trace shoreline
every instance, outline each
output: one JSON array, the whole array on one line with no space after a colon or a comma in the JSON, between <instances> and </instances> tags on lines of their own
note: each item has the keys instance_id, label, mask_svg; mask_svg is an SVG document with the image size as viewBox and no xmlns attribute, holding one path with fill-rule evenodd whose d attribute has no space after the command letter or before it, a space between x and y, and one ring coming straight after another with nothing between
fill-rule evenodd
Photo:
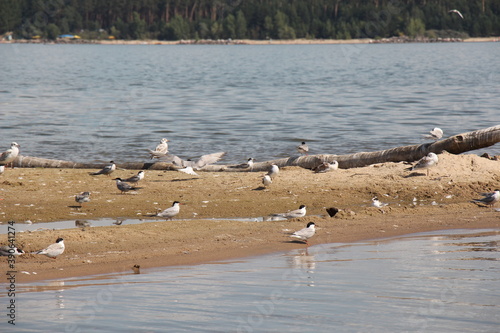
<instances>
[{"instance_id":1,"label":"shoreline","mask_svg":"<svg viewBox=\"0 0 500 333\"><path fill-rule=\"evenodd\" d=\"M80 169L8 168L0 177L0 222L5 225L10 219L22 224L28 220L35 222L113 218L142 219L170 206L174 200L182 202L181 211L172 221L158 220L154 222L78 228L15 233L16 245L29 253L42 249L60 237L65 239L66 251L55 260L41 255L27 254L16 258L17 283L117 272L132 272L131 267L137 263L143 268L198 264L215 261L240 258L290 250L307 246L289 238L289 234L304 227L309 222L315 222L318 228L315 236L308 241L310 245L353 242L399 236L421 232L455 229L500 229L500 213L490 208L484 208L470 202L480 193L497 189L500 183L500 162L473 155L455 155L444 153L439 155L439 164L430 170L430 174L407 171L408 165L404 163L384 163L361 168L337 170L321 174L297 167L285 167L267 190L261 187L262 172L200 172L200 177L193 177L177 171L147 170L145 179L138 185L144 188L135 193L119 194L113 177L125 178L137 172L132 170L116 170L111 177L87 175L90 170ZM307 216L286 221L254 222L230 220L243 217L260 217L295 209L302 204L307 205ZM84 191L91 191L91 201L81 208L75 206L74 195ZM371 207L371 199L375 196L390 205L382 208ZM341 210L333 217L326 217L327 207L335 207ZM1 234L0 245L7 245L7 234ZM2 259L0 267L7 269L7 260ZM30 275L19 273L26 270Z\"/></svg>"}]
</instances>

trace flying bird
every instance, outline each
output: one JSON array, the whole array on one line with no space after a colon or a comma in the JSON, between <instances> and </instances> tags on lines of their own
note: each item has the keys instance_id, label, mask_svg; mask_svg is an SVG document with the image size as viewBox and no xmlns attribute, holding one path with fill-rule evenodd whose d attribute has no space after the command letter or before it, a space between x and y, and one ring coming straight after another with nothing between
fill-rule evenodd
<instances>
[{"instance_id":1,"label":"flying bird","mask_svg":"<svg viewBox=\"0 0 500 333\"><path fill-rule=\"evenodd\" d=\"M0 154L0 165L7 165L11 163L15 160L19 153L19 151L20 145L15 142L12 142L10 148Z\"/></svg>"},{"instance_id":2,"label":"flying bird","mask_svg":"<svg viewBox=\"0 0 500 333\"><path fill-rule=\"evenodd\" d=\"M494 204L500 200L500 190L497 189L492 192L486 193L482 193L480 194L484 197L480 199L473 199L472 201L476 203L480 203L486 205L492 208Z\"/></svg>"},{"instance_id":3,"label":"flying bird","mask_svg":"<svg viewBox=\"0 0 500 333\"><path fill-rule=\"evenodd\" d=\"M332 163L324 162L312 169L315 173L325 173L332 170L337 170L339 165L337 161L335 159Z\"/></svg>"},{"instance_id":4,"label":"flying bird","mask_svg":"<svg viewBox=\"0 0 500 333\"><path fill-rule=\"evenodd\" d=\"M437 140L441 139L443 136L443 130L437 127L435 128L429 132L431 134L423 135L424 139L431 139L436 141Z\"/></svg>"},{"instance_id":5,"label":"flying bird","mask_svg":"<svg viewBox=\"0 0 500 333\"><path fill-rule=\"evenodd\" d=\"M154 215L155 217L159 217L172 220L172 218L178 214L179 214L180 210L180 202L176 201L174 201L171 207L168 208Z\"/></svg>"},{"instance_id":6,"label":"flying bird","mask_svg":"<svg viewBox=\"0 0 500 333\"><path fill-rule=\"evenodd\" d=\"M90 192L83 192L81 193L76 195L75 197L75 201L80 204L80 207L82 207L84 203L89 202L90 202Z\"/></svg>"},{"instance_id":7,"label":"flying bird","mask_svg":"<svg viewBox=\"0 0 500 333\"><path fill-rule=\"evenodd\" d=\"M171 163L178 167L183 168L190 167L194 170L201 170L204 166L209 165L215 163L224 157L227 154L224 152L217 152L219 153L214 153L201 156L197 161L191 161L190 159L184 160L177 156L172 154L167 154L164 156L159 158L159 161L167 163Z\"/></svg>"},{"instance_id":8,"label":"flying bird","mask_svg":"<svg viewBox=\"0 0 500 333\"><path fill-rule=\"evenodd\" d=\"M196 173L191 166L189 166L187 167L178 169L176 170L190 175L196 176L198 176L200 175Z\"/></svg>"},{"instance_id":9,"label":"flying bird","mask_svg":"<svg viewBox=\"0 0 500 333\"><path fill-rule=\"evenodd\" d=\"M308 239L312 237L315 233L315 225L312 221L307 224L307 227L293 233L290 237L300 239L298 240L304 241L308 246Z\"/></svg>"},{"instance_id":10,"label":"flying bird","mask_svg":"<svg viewBox=\"0 0 500 333\"><path fill-rule=\"evenodd\" d=\"M141 187L139 187L133 186L125 182L120 178L116 178L113 180L116 180L116 184L117 188L121 191L121 194L126 193L124 192L135 191L143 188Z\"/></svg>"},{"instance_id":11,"label":"flying bird","mask_svg":"<svg viewBox=\"0 0 500 333\"><path fill-rule=\"evenodd\" d=\"M458 14L461 18L461 19L465 19L464 18L460 11L456 10L457 9L453 9L448 12L449 13L454 13Z\"/></svg>"},{"instance_id":12,"label":"flying bird","mask_svg":"<svg viewBox=\"0 0 500 333\"><path fill-rule=\"evenodd\" d=\"M65 248L64 242L63 238L58 238L55 243L54 243L50 245L46 248L42 250L35 252L35 254L42 254L54 259L56 259L56 257L60 255L64 252Z\"/></svg>"},{"instance_id":13,"label":"flying bird","mask_svg":"<svg viewBox=\"0 0 500 333\"><path fill-rule=\"evenodd\" d=\"M413 167L412 167L408 169L412 171L418 169L427 169L427 177L429 174L429 168L437 164L438 162L438 156L434 153L430 152L430 153L419 160Z\"/></svg>"},{"instance_id":14,"label":"flying bird","mask_svg":"<svg viewBox=\"0 0 500 333\"><path fill-rule=\"evenodd\" d=\"M95 175L107 175L109 176L116 168L116 166L113 161L110 161L108 165L107 165L102 169L96 172L90 172L89 174L94 176Z\"/></svg>"},{"instance_id":15,"label":"flying bird","mask_svg":"<svg viewBox=\"0 0 500 333\"><path fill-rule=\"evenodd\" d=\"M151 159L157 158L165 156L168 152L168 144L169 140L165 138L162 138L159 144L158 144L154 150L147 149L147 150L150 154Z\"/></svg>"},{"instance_id":16,"label":"flying bird","mask_svg":"<svg viewBox=\"0 0 500 333\"><path fill-rule=\"evenodd\" d=\"M145 175L145 174L144 170L140 170L137 174L137 175L132 176L126 179L121 180L124 182L132 183L136 183L135 184L144 179Z\"/></svg>"},{"instance_id":17,"label":"flying bird","mask_svg":"<svg viewBox=\"0 0 500 333\"><path fill-rule=\"evenodd\" d=\"M301 145L297 146L297 151L301 154L303 154L307 155L309 151L309 149L308 145L304 142L302 142Z\"/></svg>"},{"instance_id":18,"label":"flying bird","mask_svg":"<svg viewBox=\"0 0 500 333\"><path fill-rule=\"evenodd\" d=\"M23 250L19 249L16 247L4 246L0 246L0 256L10 256L8 255L18 256L25 253Z\"/></svg>"}]
</instances>

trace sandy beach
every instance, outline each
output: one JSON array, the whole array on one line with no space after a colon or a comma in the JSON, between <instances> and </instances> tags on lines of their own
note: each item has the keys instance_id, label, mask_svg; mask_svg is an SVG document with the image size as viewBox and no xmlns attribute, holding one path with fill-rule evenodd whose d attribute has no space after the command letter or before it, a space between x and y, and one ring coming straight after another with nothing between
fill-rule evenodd
<instances>
[{"instance_id":1,"label":"sandy beach","mask_svg":"<svg viewBox=\"0 0 500 333\"><path fill-rule=\"evenodd\" d=\"M457 156L445 153L439 156L439 164L431 169L428 177L424 171L413 172L405 170L409 165L402 163L385 163L362 168L332 171L321 175L298 167L285 167L270 187L264 190L261 185L262 172L200 172L200 178L174 171L146 171L146 178L138 185L144 188L134 193L120 194L112 178L126 178L138 172L133 170L116 170L112 176L90 176L87 172L96 170L23 168L7 169L0 177L0 221L4 224L13 219L16 223L73 220L92 220L106 217L113 218L144 219L152 222L130 225L125 222L121 225L16 233L15 238L17 245L28 253L44 248L60 237L65 238L66 251L55 260L41 255L26 254L16 258L16 270L30 272L17 275L18 282L115 272L130 271L133 264L139 264L143 269L172 265L188 265L217 260L250 256L305 247L303 243L293 241L288 235L313 220L317 226L316 235L309 241L310 245L355 241L388 237L424 231L463 228L498 228L500 224L500 212L471 203L471 199L480 197L479 193L494 190L500 186L500 163L471 154ZM255 218L296 209L302 204L307 206L307 217L284 221L254 222L237 220L237 218ZM174 200L182 202L181 213L172 221L151 218L153 214L170 206ZM83 191L90 191L92 201L79 208L73 197ZM371 207L371 199L374 195L389 205L383 208ZM324 210L329 207L341 209L335 217L329 217ZM7 244L7 234L0 235L0 244ZM5 256L1 266L6 271L7 261Z\"/></svg>"}]
</instances>

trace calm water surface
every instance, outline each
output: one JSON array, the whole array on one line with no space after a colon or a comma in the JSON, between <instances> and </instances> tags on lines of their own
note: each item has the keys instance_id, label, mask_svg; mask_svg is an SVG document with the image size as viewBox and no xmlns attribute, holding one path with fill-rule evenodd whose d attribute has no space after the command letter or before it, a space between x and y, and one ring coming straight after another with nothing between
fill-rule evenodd
<instances>
[{"instance_id":1,"label":"calm water surface","mask_svg":"<svg viewBox=\"0 0 500 333\"><path fill-rule=\"evenodd\" d=\"M328 244L259 257L213 263L187 267L173 267L145 270L140 274L113 274L56 280L17 285L17 319L16 332L157 332L163 331L182 332L497 332L500 325L500 256L499 252L500 230L455 230L411 235L402 238L346 244ZM6 304L6 293L1 291L0 302Z\"/></svg>"},{"instance_id":2,"label":"calm water surface","mask_svg":"<svg viewBox=\"0 0 500 333\"><path fill-rule=\"evenodd\" d=\"M441 127L447 136L500 124L499 104L500 68L497 64L500 43L450 43L446 44L366 45L198 46L194 45L165 46L153 45L30 45L0 44L0 56L3 64L0 79L0 146L7 148L12 140L21 143L23 155L79 161L145 161L145 149L155 147L161 137L171 139L171 152L185 158L216 151L228 151L225 162L239 162L251 156L261 161L296 154L294 147L303 139L309 143L312 153L329 153L338 154L385 149L401 145L422 143L420 136L436 126ZM497 145L484 151L500 155Z\"/></svg>"}]
</instances>

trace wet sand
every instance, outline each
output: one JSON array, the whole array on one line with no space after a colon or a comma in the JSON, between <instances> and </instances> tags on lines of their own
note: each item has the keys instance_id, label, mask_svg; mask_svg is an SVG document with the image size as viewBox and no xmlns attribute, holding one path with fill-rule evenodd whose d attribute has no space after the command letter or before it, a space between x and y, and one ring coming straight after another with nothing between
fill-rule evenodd
<instances>
[{"instance_id":1,"label":"wet sand","mask_svg":"<svg viewBox=\"0 0 500 333\"><path fill-rule=\"evenodd\" d=\"M17 282L23 282L104 273L130 271L133 264L139 264L142 269L172 265L191 265L216 260L231 259L305 247L303 243L292 241L288 233L302 228L312 220L318 226L316 235L309 241L310 245L355 241L388 237L424 231L463 228L498 228L500 224L500 212L469 202L479 194L500 187L500 162L472 155L458 155L440 154L440 164L430 170L429 176L423 171L409 172L405 163L387 163L366 167L319 174L297 167L284 167L276 180L267 190L261 187L262 172L200 172L200 177L194 177L175 171L146 171L146 178L138 185L144 187L135 193L120 194L112 178L117 177L126 178L137 172L129 170L116 170L111 177L87 175L90 170L74 169L8 169L0 177L0 221L5 224L9 219L17 223L85 219L89 220L107 217L151 220L151 215L170 206L176 200L182 203L180 214L172 221L159 219L155 222L130 225L95 227L16 233L16 244L27 252L39 250L63 236L67 250L56 259L34 254L27 254L16 258ZM307 216L289 221L243 222L230 218L254 218L295 209L302 204L307 205ZM90 191L92 201L79 208L73 197L83 191ZM374 195L389 205L381 209L370 206ZM327 217L326 207L335 207L341 210L335 217ZM0 244L7 244L7 235L0 235ZM7 269L7 259L2 259L1 268Z\"/></svg>"}]
</instances>

